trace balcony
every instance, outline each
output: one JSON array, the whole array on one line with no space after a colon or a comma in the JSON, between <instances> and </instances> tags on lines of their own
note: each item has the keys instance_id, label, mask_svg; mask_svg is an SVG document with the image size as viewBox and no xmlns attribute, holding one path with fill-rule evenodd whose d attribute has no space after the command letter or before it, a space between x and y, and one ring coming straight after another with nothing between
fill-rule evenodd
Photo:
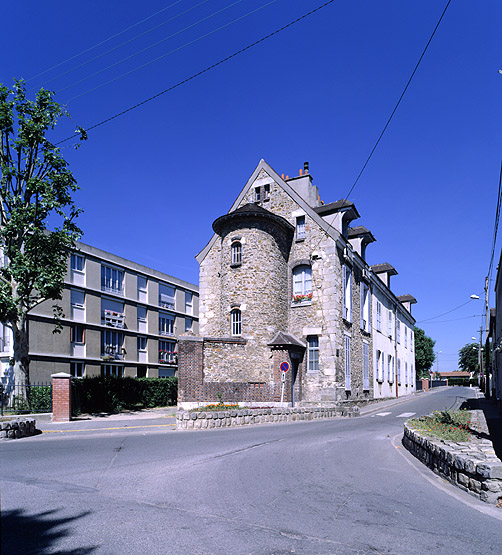
<instances>
[{"instance_id":1,"label":"balcony","mask_svg":"<svg viewBox=\"0 0 502 555\"><path fill-rule=\"evenodd\" d=\"M116 345L106 345L104 350L104 354L102 354L101 359L104 361L109 362L119 360L123 360L126 353L126 351L123 347L119 347Z\"/></svg>"},{"instance_id":2,"label":"balcony","mask_svg":"<svg viewBox=\"0 0 502 555\"><path fill-rule=\"evenodd\" d=\"M104 325L116 328L124 328L124 324L125 318L124 314L110 310L105 310L104 312L103 321Z\"/></svg>"},{"instance_id":3,"label":"balcony","mask_svg":"<svg viewBox=\"0 0 502 555\"><path fill-rule=\"evenodd\" d=\"M177 352L173 351L168 351L160 350L159 353L159 363L162 364L177 364Z\"/></svg>"}]
</instances>

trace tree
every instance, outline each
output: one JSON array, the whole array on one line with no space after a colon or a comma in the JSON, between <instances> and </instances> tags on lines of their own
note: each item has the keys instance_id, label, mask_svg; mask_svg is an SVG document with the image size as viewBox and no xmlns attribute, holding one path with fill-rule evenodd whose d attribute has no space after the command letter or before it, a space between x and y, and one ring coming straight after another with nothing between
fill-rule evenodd
<instances>
[{"instance_id":1,"label":"tree","mask_svg":"<svg viewBox=\"0 0 502 555\"><path fill-rule=\"evenodd\" d=\"M415 354L415 360L416 374L417 378L422 378L429 377L429 372L435 360L434 347L436 341L425 335L425 331L420 328L416 327L414 328Z\"/></svg>"},{"instance_id":2,"label":"tree","mask_svg":"<svg viewBox=\"0 0 502 555\"><path fill-rule=\"evenodd\" d=\"M459 360L458 364L460 369L464 371L472 372L477 374L479 371L479 344L475 343L467 344L459 350ZM484 355L484 360L486 358Z\"/></svg>"},{"instance_id":3,"label":"tree","mask_svg":"<svg viewBox=\"0 0 502 555\"><path fill-rule=\"evenodd\" d=\"M65 109L53 100L53 93L41 88L33 102L27 99L23 81L16 81L11 91L0 83L0 248L3 252L3 263L0 269L0 321L8 323L13 333L13 363L16 383L29 383L29 351L27 321L28 312L43 301L61 299L68 256L82 232L74 222L80 211L75 205L71 196L78 188L75 180L59 150L47 137L62 117L68 115ZM56 303L53 307L56 321L55 331L60 331L61 309ZM79 128L80 140L86 139L85 131Z\"/></svg>"}]
</instances>

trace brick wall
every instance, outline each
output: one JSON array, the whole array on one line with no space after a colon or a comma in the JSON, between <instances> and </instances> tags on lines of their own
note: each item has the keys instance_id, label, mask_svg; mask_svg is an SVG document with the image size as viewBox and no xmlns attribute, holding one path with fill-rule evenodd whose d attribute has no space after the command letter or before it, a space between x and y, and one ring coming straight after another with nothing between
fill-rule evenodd
<instances>
[{"instance_id":1,"label":"brick wall","mask_svg":"<svg viewBox=\"0 0 502 555\"><path fill-rule=\"evenodd\" d=\"M61 422L70 421L71 417L71 375L64 373L52 374L52 385L53 407L52 422Z\"/></svg>"}]
</instances>

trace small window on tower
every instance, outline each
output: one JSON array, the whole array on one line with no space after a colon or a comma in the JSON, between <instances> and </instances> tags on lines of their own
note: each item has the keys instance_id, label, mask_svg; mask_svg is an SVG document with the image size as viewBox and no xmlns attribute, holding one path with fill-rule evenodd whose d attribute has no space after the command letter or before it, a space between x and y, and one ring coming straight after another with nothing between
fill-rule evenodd
<instances>
[{"instance_id":1,"label":"small window on tower","mask_svg":"<svg viewBox=\"0 0 502 555\"><path fill-rule=\"evenodd\" d=\"M231 246L231 265L234 266L240 266L242 263L242 246L241 242L236 241L238 242L233 242Z\"/></svg>"}]
</instances>

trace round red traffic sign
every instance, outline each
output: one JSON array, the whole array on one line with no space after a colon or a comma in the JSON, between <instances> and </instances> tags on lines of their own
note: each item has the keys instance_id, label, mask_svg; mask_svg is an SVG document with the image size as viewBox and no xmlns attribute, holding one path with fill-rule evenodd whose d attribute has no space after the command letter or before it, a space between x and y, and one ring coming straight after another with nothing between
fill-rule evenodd
<instances>
[{"instance_id":1,"label":"round red traffic sign","mask_svg":"<svg viewBox=\"0 0 502 555\"><path fill-rule=\"evenodd\" d=\"M282 362L280 366L281 371L285 373L289 371L290 366L288 362Z\"/></svg>"}]
</instances>

